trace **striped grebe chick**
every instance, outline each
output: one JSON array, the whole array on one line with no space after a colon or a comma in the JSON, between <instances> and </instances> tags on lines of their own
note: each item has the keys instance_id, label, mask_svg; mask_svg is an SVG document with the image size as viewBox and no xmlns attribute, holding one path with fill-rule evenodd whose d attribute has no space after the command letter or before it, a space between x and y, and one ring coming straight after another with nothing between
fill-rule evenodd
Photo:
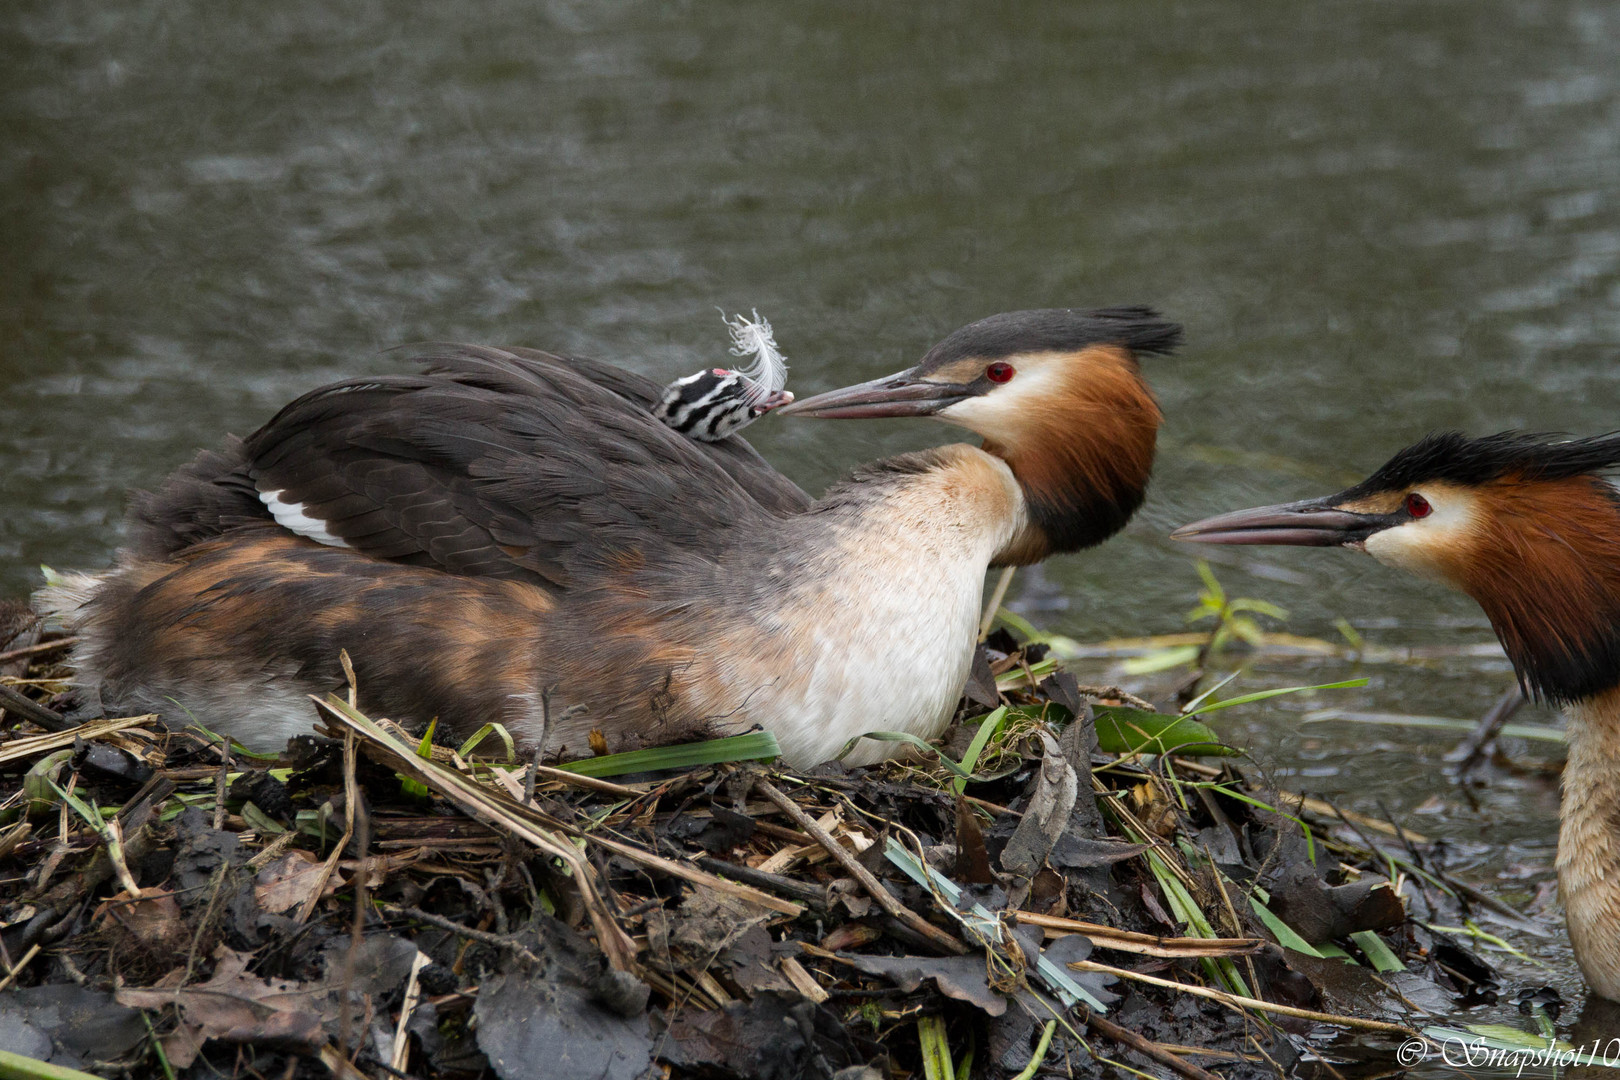
<instances>
[{"instance_id":1,"label":"striped grebe chick","mask_svg":"<svg viewBox=\"0 0 1620 1080\"><path fill-rule=\"evenodd\" d=\"M786 361L776 345L770 324L754 310L752 321L741 315L726 321L732 337L731 354L741 357L753 356L753 363L743 370L712 368L670 382L653 408L654 415L677 432L708 443L733 435L771 410L793 402L794 395L784 389L787 375Z\"/></svg>"}]
</instances>

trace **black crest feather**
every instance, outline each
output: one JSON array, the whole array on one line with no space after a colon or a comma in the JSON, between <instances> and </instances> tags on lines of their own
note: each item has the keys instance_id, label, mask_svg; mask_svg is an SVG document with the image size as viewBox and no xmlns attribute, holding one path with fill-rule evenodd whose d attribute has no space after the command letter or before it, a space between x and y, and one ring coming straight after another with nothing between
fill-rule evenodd
<instances>
[{"instance_id":1,"label":"black crest feather","mask_svg":"<svg viewBox=\"0 0 1620 1080\"><path fill-rule=\"evenodd\" d=\"M957 330L933 347L919 365L926 370L969 357L988 360L1023 353L1054 351L1075 351L1096 345L1117 345L1137 354L1170 354L1181 342L1182 328L1148 307L1117 307L1092 310L1074 309L1046 309L996 314Z\"/></svg>"},{"instance_id":2,"label":"black crest feather","mask_svg":"<svg viewBox=\"0 0 1620 1080\"><path fill-rule=\"evenodd\" d=\"M1424 483L1440 481L1465 486L1475 486L1513 475L1528 481L1549 481L1620 469L1620 432L1578 439L1561 439L1557 434L1509 431L1473 439L1457 431L1431 433L1395 455L1373 474L1343 494L1348 498L1411 488Z\"/></svg>"}]
</instances>

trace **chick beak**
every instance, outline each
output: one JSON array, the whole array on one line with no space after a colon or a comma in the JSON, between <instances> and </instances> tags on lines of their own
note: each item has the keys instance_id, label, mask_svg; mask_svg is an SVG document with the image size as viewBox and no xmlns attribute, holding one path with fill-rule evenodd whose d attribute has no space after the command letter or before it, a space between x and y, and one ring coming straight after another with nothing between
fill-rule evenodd
<instances>
[{"instance_id":1,"label":"chick beak","mask_svg":"<svg viewBox=\"0 0 1620 1080\"><path fill-rule=\"evenodd\" d=\"M1340 546L1359 544L1375 532L1391 524L1390 516L1347 511L1334 506L1331 499L1316 499L1241 510L1209 518L1180 527L1170 534L1172 539L1200 543L1240 545Z\"/></svg>"},{"instance_id":2,"label":"chick beak","mask_svg":"<svg viewBox=\"0 0 1620 1080\"><path fill-rule=\"evenodd\" d=\"M915 374L914 368L896 374L824 393L782 408L779 414L840 419L929 416L972 395L964 385L929 381Z\"/></svg>"},{"instance_id":3,"label":"chick beak","mask_svg":"<svg viewBox=\"0 0 1620 1080\"><path fill-rule=\"evenodd\" d=\"M750 405L751 412L756 418L774 410L779 409L790 404L796 399L791 391L783 390L769 391L765 396Z\"/></svg>"}]
</instances>

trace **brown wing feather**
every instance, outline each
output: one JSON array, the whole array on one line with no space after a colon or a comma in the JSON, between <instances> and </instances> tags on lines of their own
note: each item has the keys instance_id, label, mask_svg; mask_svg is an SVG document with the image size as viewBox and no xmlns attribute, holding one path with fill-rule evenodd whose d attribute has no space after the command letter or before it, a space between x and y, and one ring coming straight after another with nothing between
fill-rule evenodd
<instances>
[{"instance_id":1,"label":"brown wing feather","mask_svg":"<svg viewBox=\"0 0 1620 1080\"><path fill-rule=\"evenodd\" d=\"M649 380L597 362L566 359L535 351L446 344L424 350L425 375L352 379L318 389L294 401L245 442L203 455L135 508L134 547L146 557L164 557L229 528L269 517L257 493L277 492L350 546L369 555L463 574L515 579L561 588L658 547L701 551L716 530L742 526L768 527L774 515L800 512L811 500L737 438L706 444L685 439L653 418L646 407L660 389Z\"/></svg>"},{"instance_id":2,"label":"brown wing feather","mask_svg":"<svg viewBox=\"0 0 1620 1080\"><path fill-rule=\"evenodd\" d=\"M807 509L812 501L808 495L770 465L739 435L703 444L699 447L735 480L748 494L765 507L783 513L797 513ZM579 357L566 357L523 347L506 347L498 351L512 358L506 363L517 363L527 368L545 370L559 365L618 395L636 407L634 415L649 411L662 396L664 387L645 376L600 361ZM466 352L467 346L440 346L450 351L443 361L445 367L431 366L429 371L466 372L478 359Z\"/></svg>"}]
</instances>

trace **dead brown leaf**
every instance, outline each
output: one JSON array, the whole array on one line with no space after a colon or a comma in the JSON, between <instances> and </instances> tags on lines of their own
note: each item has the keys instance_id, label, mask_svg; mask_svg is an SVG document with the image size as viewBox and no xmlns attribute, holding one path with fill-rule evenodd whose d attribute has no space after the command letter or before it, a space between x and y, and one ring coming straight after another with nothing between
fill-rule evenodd
<instances>
[{"instance_id":1,"label":"dead brown leaf","mask_svg":"<svg viewBox=\"0 0 1620 1080\"><path fill-rule=\"evenodd\" d=\"M316 890L322 887L322 863L309 853L301 850L293 850L265 866L255 878L254 891L258 905L264 912L280 914L302 906ZM332 880L328 890L336 888L338 881Z\"/></svg>"},{"instance_id":2,"label":"dead brown leaf","mask_svg":"<svg viewBox=\"0 0 1620 1080\"><path fill-rule=\"evenodd\" d=\"M172 950L184 949L189 944L189 931L181 916L180 909L171 892L158 888L141 889L139 896L133 897L125 893L119 893L98 906L95 916L96 922L103 927L116 925L149 949Z\"/></svg>"},{"instance_id":3,"label":"dead brown leaf","mask_svg":"<svg viewBox=\"0 0 1620 1080\"><path fill-rule=\"evenodd\" d=\"M209 1039L238 1044L258 1042L312 1054L327 1041L316 1000L324 997L324 988L274 979L261 979L245 973L250 957L222 946L215 950L216 968L212 978L198 986L176 989L120 989L114 996L119 1003L133 1008L160 1009L173 1003L179 1011L181 1024L164 1040L164 1050L171 1064L179 1068L189 1067Z\"/></svg>"}]
</instances>

